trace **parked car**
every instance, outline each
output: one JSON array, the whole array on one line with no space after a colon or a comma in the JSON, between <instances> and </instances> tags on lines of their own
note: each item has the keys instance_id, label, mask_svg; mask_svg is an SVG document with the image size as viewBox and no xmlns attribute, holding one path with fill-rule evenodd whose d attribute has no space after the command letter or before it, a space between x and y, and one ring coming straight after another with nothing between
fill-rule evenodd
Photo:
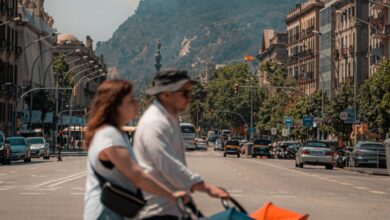
<instances>
[{"instance_id":1,"label":"parked car","mask_svg":"<svg viewBox=\"0 0 390 220\"><path fill-rule=\"evenodd\" d=\"M30 147L27 143L25 138L20 136L16 136L18 137L9 137L7 138L7 142L9 143L11 150L11 160L24 160L24 162L31 162L31 152Z\"/></svg>"},{"instance_id":2,"label":"parked car","mask_svg":"<svg viewBox=\"0 0 390 220\"><path fill-rule=\"evenodd\" d=\"M214 144L214 151L223 151L224 143L221 139L217 139Z\"/></svg>"},{"instance_id":3,"label":"parked car","mask_svg":"<svg viewBox=\"0 0 390 220\"><path fill-rule=\"evenodd\" d=\"M269 145L271 142L270 140L260 139L255 139L253 143L252 154L251 156L254 158L254 157L259 156L266 156L269 158L273 157L272 156L272 153L270 152Z\"/></svg>"},{"instance_id":4,"label":"parked car","mask_svg":"<svg viewBox=\"0 0 390 220\"><path fill-rule=\"evenodd\" d=\"M196 138L195 141L195 149L198 150L207 150L208 145L207 144L206 140L202 138Z\"/></svg>"},{"instance_id":5,"label":"parked car","mask_svg":"<svg viewBox=\"0 0 390 220\"><path fill-rule=\"evenodd\" d=\"M47 143L43 137L28 137L30 138L26 138L27 144L30 145L31 153L31 157L36 158L43 157L43 159L50 159L50 154L49 143Z\"/></svg>"},{"instance_id":6,"label":"parked car","mask_svg":"<svg viewBox=\"0 0 390 220\"><path fill-rule=\"evenodd\" d=\"M236 140L228 140L225 145L224 148L224 157L226 157L228 155L237 155L238 159L240 156L240 145L238 141Z\"/></svg>"},{"instance_id":7,"label":"parked car","mask_svg":"<svg viewBox=\"0 0 390 220\"><path fill-rule=\"evenodd\" d=\"M352 152L350 154L350 161L349 159L350 166L351 166L357 167L365 165L374 166L380 165L378 166L386 166L386 158L384 145L380 143L374 142L358 142L353 148Z\"/></svg>"},{"instance_id":8,"label":"parked car","mask_svg":"<svg viewBox=\"0 0 390 220\"><path fill-rule=\"evenodd\" d=\"M322 141L306 141L299 149L297 153L296 152L295 162L295 166L298 167L303 168L305 164L314 165L321 165L326 167L326 169L333 169L334 159L334 153L327 143Z\"/></svg>"},{"instance_id":9,"label":"parked car","mask_svg":"<svg viewBox=\"0 0 390 220\"><path fill-rule=\"evenodd\" d=\"M6 143L6 139L4 133L3 134L0 130L0 162L5 165L10 165L11 163L11 151L10 147L8 143Z\"/></svg>"}]
</instances>

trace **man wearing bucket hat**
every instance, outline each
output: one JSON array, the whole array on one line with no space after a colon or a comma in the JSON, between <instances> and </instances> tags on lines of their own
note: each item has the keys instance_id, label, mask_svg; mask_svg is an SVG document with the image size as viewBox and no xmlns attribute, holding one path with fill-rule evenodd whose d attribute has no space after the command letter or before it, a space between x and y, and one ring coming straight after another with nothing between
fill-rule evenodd
<instances>
[{"instance_id":1,"label":"man wearing bucket hat","mask_svg":"<svg viewBox=\"0 0 390 220\"><path fill-rule=\"evenodd\" d=\"M192 97L192 85L197 83L188 76L186 71L171 69L167 69L157 73L153 80L151 87L145 91L147 95L155 96L156 99L143 115L138 123L134 141L134 150L140 165L145 168L146 172L163 183L172 190L178 190L199 191L207 193L210 196L218 198L226 198L230 195L225 191L215 186L205 182L201 176L188 169L185 160L185 151L181 133L179 118L179 114L186 109ZM181 214L176 204L166 199L147 194L145 197L147 200L147 205L141 213L140 217L149 220L179 219Z\"/></svg>"}]
</instances>

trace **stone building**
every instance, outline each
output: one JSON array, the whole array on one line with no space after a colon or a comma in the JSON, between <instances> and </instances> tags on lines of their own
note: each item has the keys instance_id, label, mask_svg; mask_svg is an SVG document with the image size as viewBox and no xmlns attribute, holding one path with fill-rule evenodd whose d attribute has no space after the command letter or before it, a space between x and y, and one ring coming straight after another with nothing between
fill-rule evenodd
<instances>
[{"instance_id":1,"label":"stone building","mask_svg":"<svg viewBox=\"0 0 390 220\"><path fill-rule=\"evenodd\" d=\"M369 77L376 73L380 65L381 60L385 58L389 58L390 50L390 42L389 44L390 36L390 15L389 6L390 0L377 0L370 2L369 11L369 21L372 26L370 29L369 51L370 49L369 58L369 62L370 66L369 71Z\"/></svg>"},{"instance_id":2,"label":"stone building","mask_svg":"<svg viewBox=\"0 0 390 220\"><path fill-rule=\"evenodd\" d=\"M72 115L77 115L81 117L85 115L84 109L89 108L92 100L96 93L98 85L99 85L102 79L106 79L104 75L107 71L103 56L96 56L93 50L93 41L90 36L86 36L86 42L85 44L74 36L70 34L59 34L57 38L57 44L62 44L67 41L67 44L60 46L53 51L55 56L63 55L69 67L69 71L66 73L61 73L63 80L68 81L77 87L72 93L70 91L63 93L67 98L60 102L60 110L64 110L67 106L71 106L72 109L84 110L82 111L77 111Z\"/></svg>"},{"instance_id":3,"label":"stone building","mask_svg":"<svg viewBox=\"0 0 390 220\"><path fill-rule=\"evenodd\" d=\"M296 8L289 12L286 19L288 38L288 54L289 58L287 66L288 72L291 75L297 80L297 85L301 91L308 95L313 93L319 89L319 53L318 55L319 47L319 36L312 31L319 30L319 12L324 6L324 2L320 0L309 0L304 3L296 5Z\"/></svg>"},{"instance_id":4,"label":"stone building","mask_svg":"<svg viewBox=\"0 0 390 220\"><path fill-rule=\"evenodd\" d=\"M16 60L21 53L21 49L18 43L18 37L20 34L17 27L17 23L19 22L17 0L9 1L11 0L0 0L0 86L1 84L0 93L0 131L4 132L7 135L11 134L13 126L13 120L16 107L17 97L16 99L17 89L17 85L20 73Z\"/></svg>"},{"instance_id":5,"label":"stone building","mask_svg":"<svg viewBox=\"0 0 390 220\"><path fill-rule=\"evenodd\" d=\"M266 72L262 70L261 65L269 61L276 62L284 66L287 65L288 59L288 50L287 52L288 37L287 33L280 33L275 31L271 29L267 29L263 31L262 46L259 53L257 57L260 63L259 68L259 81L260 85L269 85L267 74Z\"/></svg>"},{"instance_id":6,"label":"stone building","mask_svg":"<svg viewBox=\"0 0 390 220\"><path fill-rule=\"evenodd\" d=\"M369 6L368 0L351 0L347 1L339 1L335 3L336 11L335 41L336 43L336 61L338 65L339 72L337 76L336 76L338 84L348 82L346 81L352 82L357 85L359 85L368 78L369 65L368 61L369 51L369 29L367 24L369 17Z\"/></svg>"}]
</instances>

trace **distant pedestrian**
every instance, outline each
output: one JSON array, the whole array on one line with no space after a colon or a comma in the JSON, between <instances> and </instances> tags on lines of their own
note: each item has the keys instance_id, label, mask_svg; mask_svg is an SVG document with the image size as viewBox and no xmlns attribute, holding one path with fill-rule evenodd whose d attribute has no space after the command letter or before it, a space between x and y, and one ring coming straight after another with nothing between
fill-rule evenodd
<instances>
[{"instance_id":1,"label":"distant pedestrian","mask_svg":"<svg viewBox=\"0 0 390 220\"><path fill-rule=\"evenodd\" d=\"M154 102L146 111L138 123L134 141L134 149L137 158L141 166L145 168L146 172L167 185L172 190L200 191L206 193L210 196L220 198L226 198L230 195L223 190L215 186L205 182L201 176L191 171L186 165L184 144L182 138L179 117L179 113L185 110L191 100L192 84L195 82L189 78L186 71L174 70L163 70L154 77L152 87L146 90L146 94L157 97ZM141 218L151 220L176 220L180 218L181 213L173 201L163 198L158 198L153 195L147 195L146 198L148 202L146 207L141 211Z\"/></svg>"},{"instance_id":2,"label":"distant pedestrian","mask_svg":"<svg viewBox=\"0 0 390 220\"><path fill-rule=\"evenodd\" d=\"M117 185L129 191L136 193L139 188L155 195L174 202L179 197L186 195L186 192L180 191L174 192L153 178L142 170L137 163L131 146L122 128L125 125L134 118L137 112L138 101L133 97L132 86L129 82L122 80L105 80L99 87L93 102L87 125L88 128L85 135L85 147L88 152L87 165L87 175L86 186L84 216L85 220L106 219L112 220L123 219L123 216L104 206L101 200L102 187L101 186L101 179L96 176L101 176L112 184ZM130 203L127 205L130 206L134 204Z\"/></svg>"}]
</instances>

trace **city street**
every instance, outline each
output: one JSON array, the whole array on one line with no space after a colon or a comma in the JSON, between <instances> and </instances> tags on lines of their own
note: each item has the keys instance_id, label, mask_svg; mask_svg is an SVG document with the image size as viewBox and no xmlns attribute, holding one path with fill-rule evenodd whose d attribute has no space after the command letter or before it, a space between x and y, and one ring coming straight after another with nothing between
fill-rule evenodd
<instances>
[{"instance_id":1,"label":"city street","mask_svg":"<svg viewBox=\"0 0 390 220\"><path fill-rule=\"evenodd\" d=\"M293 160L254 159L244 156L240 158L230 157L224 158L221 152L212 151L209 147L209 151L187 153L187 162L192 169L204 176L207 181L226 188L250 213L260 207L266 202L271 201L276 205L302 213L310 213L310 219L373 219L387 219L390 213L390 178L385 176L372 176L338 169L326 170L322 167L307 166L303 169L295 168ZM64 157L64 162L58 162L54 159L47 161L40 159L33 159L32 163L15 162L10 166L0 166L0 210L3 219L82 219L84 190L86 173L85 169L86 157ZM223 210L220 201L196 193L194 197L199 208L207 215Z\"/></svg>"}]
</instances>

